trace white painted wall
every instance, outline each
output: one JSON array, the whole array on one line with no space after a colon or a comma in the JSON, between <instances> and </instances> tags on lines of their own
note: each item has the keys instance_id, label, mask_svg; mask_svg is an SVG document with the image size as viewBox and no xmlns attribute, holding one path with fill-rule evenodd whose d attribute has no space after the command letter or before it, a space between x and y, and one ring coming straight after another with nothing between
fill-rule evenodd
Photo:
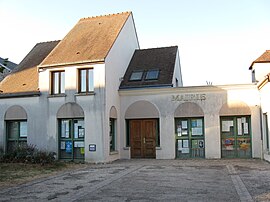
<instances>
[{"instance_id":1,"label":"white painted wall","mask_svg":"<svg viewBox=\"0 0 270 202\"><path fill-rule=\"evenodd\" d=\"M0 123L0 148L2 148L7 149L5 148L6 138L6 125L4 120L5 114L9 107L16 105L23 107L27 114L28 129L28 135L27 140L29 144L35 145L41 149L47 149L46 144L47 139L44 133L45 129L46 121L44 125L40 123L44 123L44 118L43 113L40 109L39 106L39 97L29 97L27 98L11 98L1 99L0 112L0 117L2 121Z\"/></svg>"},{"instance_id":2,"label":"white painted wall","mask_svg":"<svg viewBox=\"0 0 270 202\"><path fill-rule=\"evenodd\" d=\"M139 45L132 15L130 15L113 45L110 51L105 60L106 76L106 90L105 97L106 101L105 104L106 106L103 123L104 123L104 161L112 161L120 158L119 154L120 130L119 126L120 126L119 122L120 116L119 117L120 111L120 100L118 92L119 86L121 82L121 79L124 75L126 70L135 50L135 49L139 49ZM116 108L118 117L117 118L117 125L116 132L117 130L116 141L116 147L118 152L110 153L109 138L109 118L110 110L113 105Z\"/></svg>"},{"instance_id":3,"label":"white painted wall","mask_svg":"<svg viewBox=\"0 0 270 202\"><path fill-rule=\"evenodd\" d=\"M139 45L132 15L130 15L105 59L105 63L99 64L87 64L83 66L67 66L43 69L39 74L39 88L41 93L41 97L33 98L1 99L1 109L0 116L3 120L4 114L8 107L16 104L24 107L29 116L28 125L29 130L28 143L33 144L40 148L52 151L58 152L58 127L57 112L65 103L74 102L81 106L84 112L85 128L85 160L91 162L98 162L111 161L119 158L119 154L109 155L109 113L112 106L115 106L118 115L117 126L117 145L119 149L120 135L119 129L120 111L120 101L118 91L120 82L119 78L123 77L134 51L139 48ZM90 68L94 68L94 95L78 95L78 68ZM65 70L65 96L50 96L50 76L52 71L58 71ZM5 129L4 122L0 122L0 145L5 146ZM97 152L89 152L88 148L89 144L96 144Z\"/></svg>"},{"instance_id":4,"label":"white painted wall","mask_svg":"<svg viewBox=\"0 0 270 202\"><path fill-rule=\"evenodd\" d=\"M45 70L39 74L40 88L42 94L40 98L40 102L43 107L44 111L46 127L44 132L44 136L47 137L47 147L54 151L58 151L58 123L56 115L61 106L69 102L74 102L81 106L84 112L85 130L85 160L93 162L100 162L104 161L103 134L103 125L104 117L105 103L105 64L88 64L90 65L78 66L71 66L59 68L49 69ZM94 68L94 94L86 95L78 95L78 68ZM66 96L62 97L58 97L50 96L50 77L51 71L56 71L59 70L65 70L65 92ZM97 148L97 152L89 152L89 144L96 144Z\"/></svg>"},{"instance_id":5,"label":"white painted wall","mask_svg":"<svg viewBox=\"0 0 270 202\"><path fill-rule=\"evenodd\" d=\"M262 82L265 77L270 71L270 63L254 63L253 66L253 68L251 69L255 70L255 77L256 81L260 82L261 80Z\"/></svg>"},{"instance_id":6,"label":"white painted wall","mask_svg":"<svg viewBox=\"0 0 270 202\"><path fill-rule=\"evenodd\" d=\"M177 50L176 57L175 66L173 76L173 80L172 82L174 87L182 87L183 86L182 75L181 70L180 59L179 54L179 50ZM176 84L176 78L178 81L178 86Z\"/></svg>"},{"instance_id":7,"label":"white painted wall","mask_svg":"<svg viewBox=\"0 0 270 202\"><path fill-rule=\"evenodd\" d=\"M176 95L205 94L206 100L185 100L189 102L193 102L200 106L204 113L205 131L205 154L206 158L221 158L220 131L220 117L219 113L222 106L227 103L233 101L238 101L246 103L250 109L251 113L252 143L252 156L255 158L261 158L261 143L260 136L261 138L260 123L260 103L259 94L255 85L229 85L227 86L212 86L190 87L163 89L124 90L120 91L121 101L121 145L122 152L121 153L121 158L130 158L129 150L126 150L126 134L125 113L129 106L138 101L142 100L147 101L155 105L160 113L160 138L161 140L160 147L157 151L156 156L157 159L171 159L175 158L175 143L174 120L174 113L178 106L186 101L172 101L172 97Z\"/></svg>"},{"instance_id":8,"label":"white painted wall","mask_svg":"<svg viewBox=\"0 0 270 202\"><path fill-rule=\"evenodd\" d=\"M267 114L268 122L268 134L270 135L270 102L269 104L270 96L270 83L267 83L261 90L260 88L261 104L262 116L262 120L263 120L263 115L264 113ZM262 121L263 134L263 149L262 147L263 157L264 159L270 162L270 149L267 149L266 134L266 132L267 128L265 123L266 122ZM270 144L270 138L269 136L268 142L269 140L269 146Z\"/></svg>"}]
</instances>

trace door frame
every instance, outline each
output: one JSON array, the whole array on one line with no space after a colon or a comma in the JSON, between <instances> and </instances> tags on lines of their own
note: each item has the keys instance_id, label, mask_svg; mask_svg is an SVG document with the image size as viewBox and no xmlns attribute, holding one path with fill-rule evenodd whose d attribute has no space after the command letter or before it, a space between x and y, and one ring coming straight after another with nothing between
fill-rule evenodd
<instances>
[{"instance_id":1,"label":"door frame","mask_svg":"<svg viewBox=\"0 0 270 202\"><path fill-rule=\"evenodd\" d=\"M201 117L175 117L174 121L175 139L175 158L178 159L200 158L205 158L205 134L204 117L199 116ZM201 131L196 131L202 133L194 135L196 127L201 129ZM201 125L197 125L197 121L197 120L201 120ZM183 122L185 122L185 127L182 126ZM193 127L192 122L196 123ZM185 129L185 134L183 130L183 129ZM178 145L180 142L181 146ZM186 144L184 144L184 140Z\"/></svg>"},{"instance_id":2,"label":"door frame","mask_svg":"<svg viewBox=\"0 0 270 202\"><path fill-rule=\"evenodd\" d=\"M251 116L249 115L236 115L234 116L220 116L220 142L221 158L252 158L252 139L251 120ZM249 148L250 152L248 155L242 156L240 154L239 149L240 145L238 145L238 139L242 139L248 139L249 137L250 142L250 146ZM248 123L248 135L242 134L244 135L238 135L238 126L237 119L243 118L247 119L249 119L245 122ZM226 156L226 155L223 151L223 139L231 139L229 138L233 138L233 146L232 144L233 150L233 154L231 157L230 155ZM222 131L222 121L225 120L233 121L233 127L234 127L232 131L231 130L227 133L233 133L233 135L224 135L225 132Z\"/></svg>"},{"instance_id":3,"label":"door frame","mask_svg":"<svg viewBox=\"0 0 270 202\"><path fill-rule=\"evenodd\" d=\"M154 151L155 149L155 154L153 158L156 158L156 147L159 147L160 145L160 139L159 122L159 118L146 118L144 119L126 119L126 146L129 147L130 147L130 157L133 158L138 158L136 157L132 157L131 153L132 147L131 133L130 128L131 130L131 124L130 126L131 121L144 121L151 120L155 121L156 126L155 129L155 146ZM146 157L137 157L140 158L148 158ZM140 137L143 138L143 136Z\"/></svg>"},{"instance_id":4,"label":"door frame","mask_svg":"<svg viewBox=\"0 0 270 202\"><path fill-rule=\"evenodd\" d=\"M58 119L58 158L59 160L76 161L80 161L84 162L85 158L85 128L80 128L82 129L83 137L79 137L79 131L77 131L78 135L78 137L76 138L74 137L75 131L75 125L74 127L75 121L83 121L83 125L84 123L85 125L84 118L60 118L62 119ZM66 145L66 142L70 142L71 144L71 156L69 157L64 157L61 155L61 151L66 150L60 147L64 146L60 144L65 143ZM62 128L61 122L64 121L69 121L69 138L61 137L62 130L61 126ZM76 157L75 154L75 148L78 148L83 152L82 157ZM77 142L83 143L84 146L82 147L76 147L74 143Z\"/></svg>"}]
</instances>

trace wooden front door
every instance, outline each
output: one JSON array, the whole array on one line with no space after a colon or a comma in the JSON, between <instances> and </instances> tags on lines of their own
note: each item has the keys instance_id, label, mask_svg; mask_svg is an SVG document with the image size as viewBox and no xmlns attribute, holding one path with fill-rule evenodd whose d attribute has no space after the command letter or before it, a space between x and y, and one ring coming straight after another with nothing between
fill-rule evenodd
<instances>
[{"instance_id":1,"label":"wooden front door","mask_svg":"<svg viewBox=\"0 0 270 202\"><path fill-rule=\"evenodd\" d=\"M148 120L131 120L130 123L130 130L131 150L131 158L155 158L156 156L156 144L157 124L157 120L150 119Z\"/></svg>"}]
</instances>

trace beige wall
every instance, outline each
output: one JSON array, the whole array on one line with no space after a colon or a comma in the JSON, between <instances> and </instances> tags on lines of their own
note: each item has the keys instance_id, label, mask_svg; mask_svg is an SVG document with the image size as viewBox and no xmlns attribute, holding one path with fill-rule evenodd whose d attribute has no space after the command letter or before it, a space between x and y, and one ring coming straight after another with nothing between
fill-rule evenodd
<instances>
[{"instance_id":1,"label":"beige wall","mask_svg":"<svg viewBox=\"0 0 270 202\"><path fill-rule=\"evenodd\" d=\"M118 91L120 85L121 79L124 75L126 70L135 50L139 48L139 44L136 32L132 15L130 15L120 33L118 37L105 60L106 64L106 74L105 78L106 88L105 100L104 104L105 106L104 121L103 119L104 127L104 155L105 161L112 161L120 158L120 123L119 118L120 110L120 100L119 96ZM115 107L118 117L116 123L116 151L111 153L109 143L109 123L110 111L112 107Z\"/></svg>"},{"instance_id":2,"label":"beige wall","mask_svg":"<svg viewBox=\"0 0 270 202\"><path fill-rule=\"evenodd\" d=\"M160 148L157 148L156 155L156 159L171 159L175 158L175 146L174 117L194 117L203 116L205 125L205 154L206 158L221 158L220 131L220 115L251 115L252 141L252 156L255 158L261 158L261 147L260 114L260 101L258 91L255 85L249 84L247 85L236 85L214 86L184 87L180 88L162 89L124 90L120 91L121 101L121 145L122 152L121 158L130 158L129 149L126 148L126 130L125 119L133 117L132 116L131 112L137 113L142 110L139 105L133 103L146 102L150 105L154 106L159 113L160 129L160 140L161 138ZM146 115L147 118L151 118L151 116ZM147 113L147 111L143 111L143 113Z\"/></svg>"},{"instance_id":3,"label":"beige wall","mask_svg":"<svg viewBox=\"0 0 270 202\"><path fill-rule=\"evenodd\" d=\"M266 160L270 162L270 149L267 149L267 141L266 134L267 132L269 136L270 134L270 102L269 104L270 96L270 84L268 83L260 90L261 102L262 116L263 138L263 150L262 148L263 158ZM264 120L264 118L263 114L267 114L268 129L266 125L266 120ZM270 146L270 136L268 139L268 143ZM267 130L269 131L266 131Z\"/></svg>"},{"instance_id":4,"label":"beige wall","mask_svg":"<svg viewBox=\"0 0 270 202\"><path fill-rule=\"evenodd\" d=\"M255 77L256 81L261 82L270 71L269 72L270 68L270 63L254 63L252 69L255 70Z\"/></svg>"}]
</instances>

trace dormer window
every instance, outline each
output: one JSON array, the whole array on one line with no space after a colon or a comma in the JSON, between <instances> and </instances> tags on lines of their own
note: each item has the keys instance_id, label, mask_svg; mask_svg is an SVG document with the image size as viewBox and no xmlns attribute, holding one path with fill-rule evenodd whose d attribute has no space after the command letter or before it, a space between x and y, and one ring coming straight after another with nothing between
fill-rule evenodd
<instances>
[{"instance_id":1,"label":"dormer window","mask_svg":"<svg viewBox=\"0 0 270 202\"><path fill-rule=\"evenodd\" d=\"M132 81L138 81L142 80L143 72L144 71L133 71L131 75L129 80Z\"/></svg>"},{"instance_id":2,"label":"dormer window","mask_svg":"<svg viewBox=\"0 0 270 202\"><path fill-rule=\"evenodd\" d=\"M145 81L146 80L157 80L159 75L159 70L148 70L146 73Z\"/></svg>"}]
</instances>

